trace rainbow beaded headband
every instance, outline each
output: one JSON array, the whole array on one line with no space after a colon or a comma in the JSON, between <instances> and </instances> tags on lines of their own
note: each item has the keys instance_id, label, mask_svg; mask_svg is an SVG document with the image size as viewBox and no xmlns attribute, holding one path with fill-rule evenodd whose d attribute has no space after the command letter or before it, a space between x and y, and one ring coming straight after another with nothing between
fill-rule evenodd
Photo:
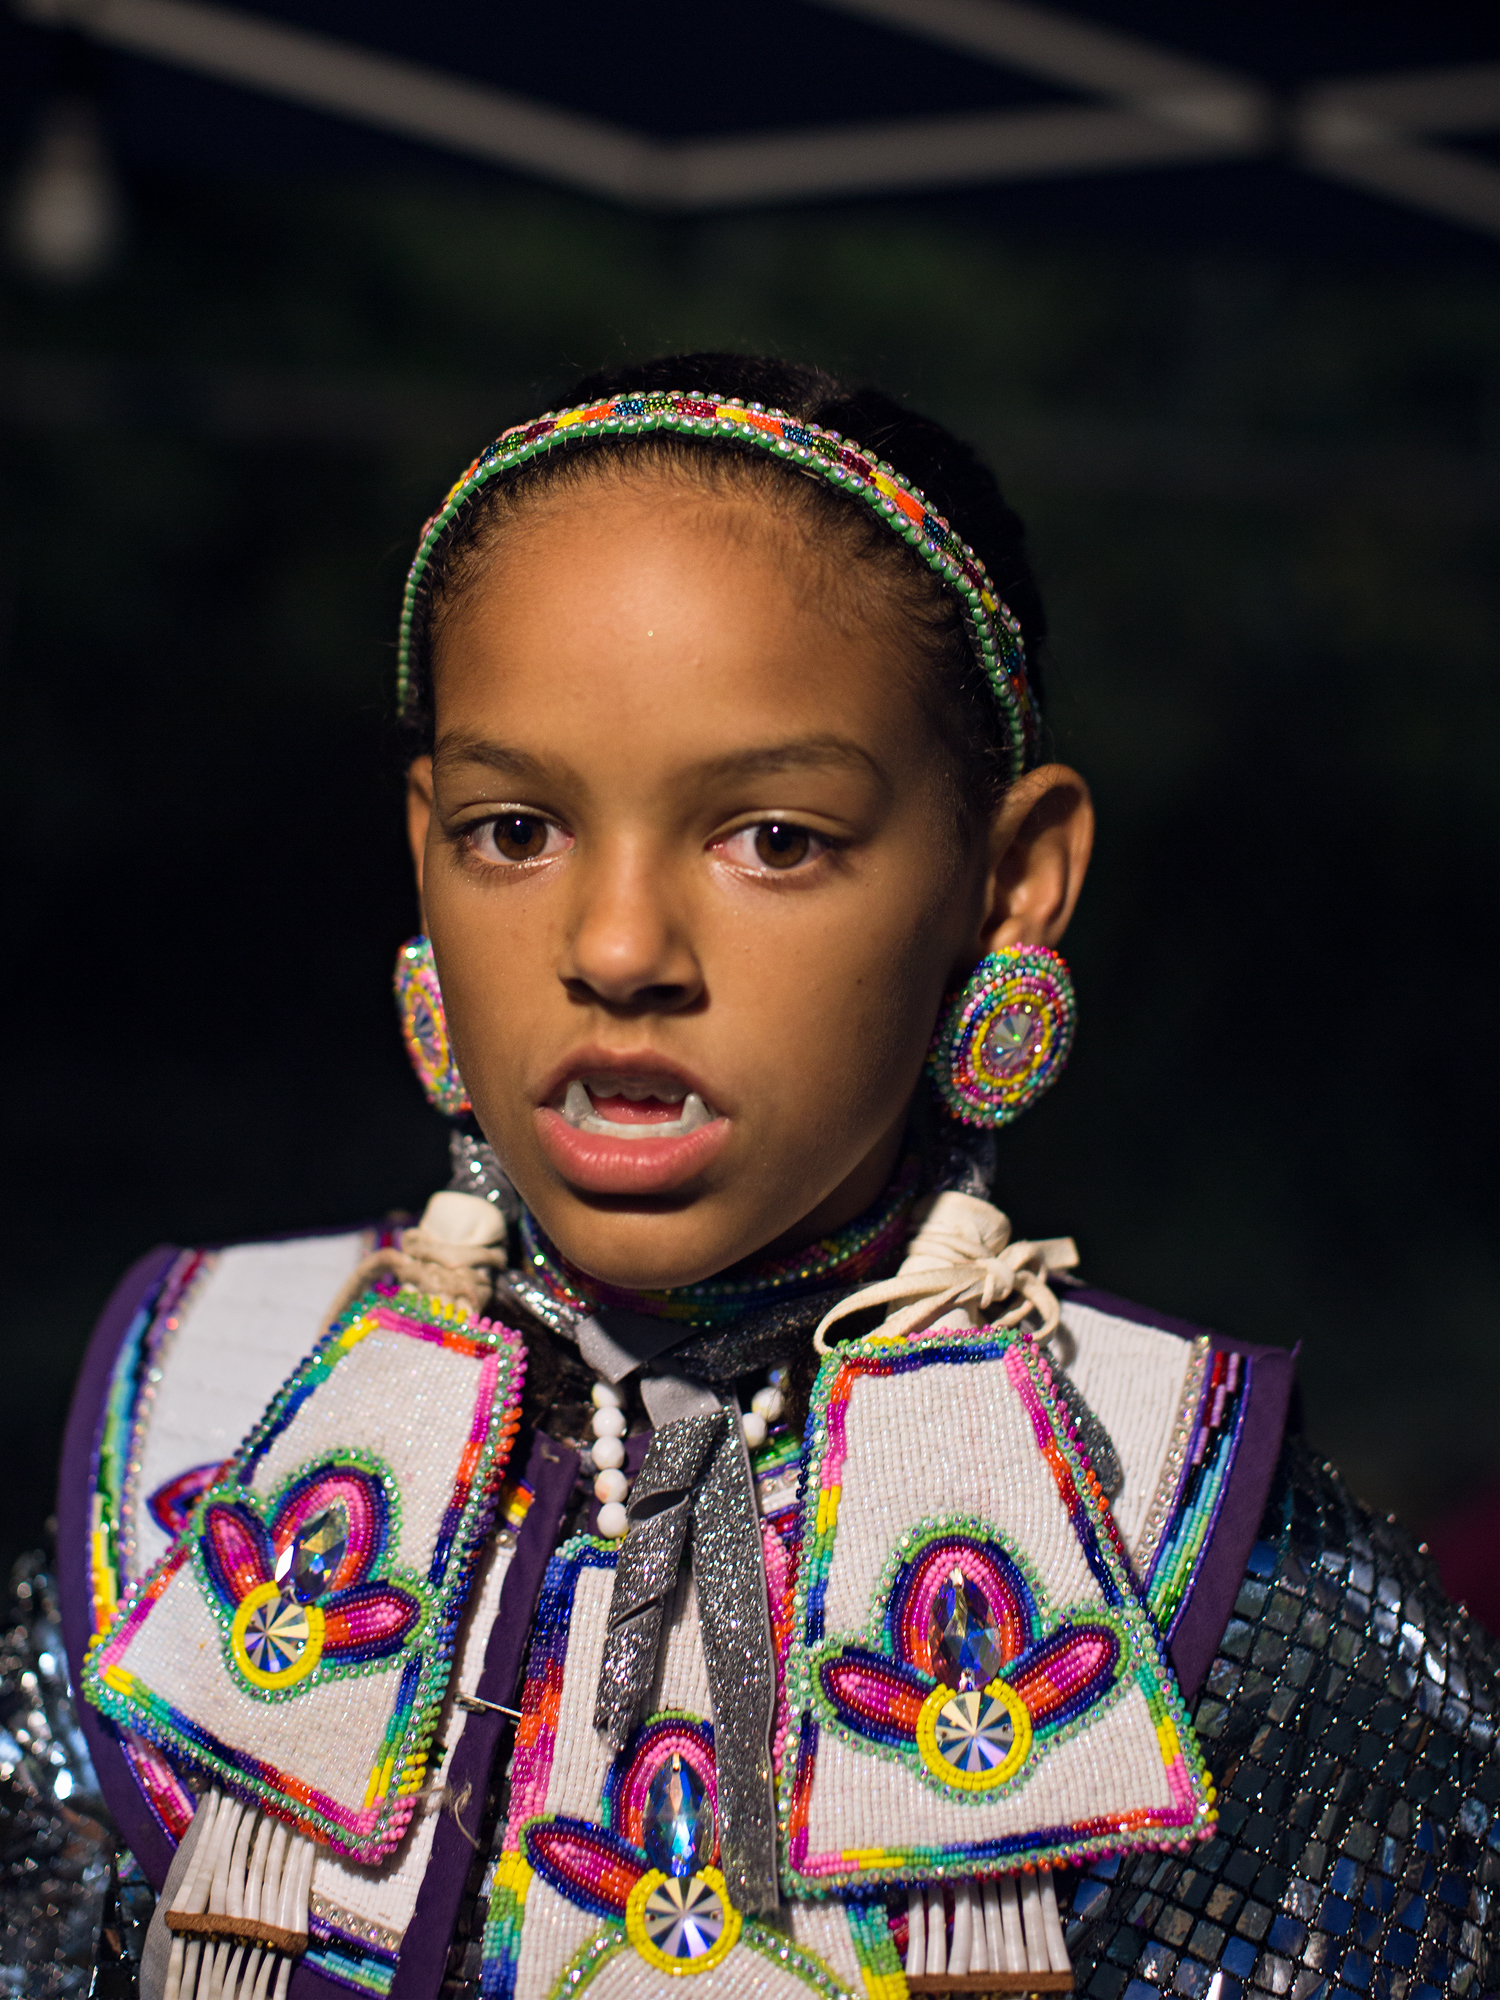
<instances>
[{"instance_id":1,"label":"rainbow beaded headband","mask_svg":"<svg viewBox=\"0 0 1500 2000\"><path fill-rule=\"evenodd\" d=\"M753 403L676 392L622 395L544 416L508 429L473 460L425 526L406 584L398 646L397 707L405 713L411 698L413 650L420 635L422 587L437 546L465 505L493 479L553 449L578 445L591 438L663 432L757 449L818 476L866 506L911 548L960 599L970 640L1005 721L1015 774L1027 768L1035 754L1040 720L1028 681L1020 625L998 594L978 557L917 490L885 463L874 459L836 433Z\"/></svg>"}]
</instances>

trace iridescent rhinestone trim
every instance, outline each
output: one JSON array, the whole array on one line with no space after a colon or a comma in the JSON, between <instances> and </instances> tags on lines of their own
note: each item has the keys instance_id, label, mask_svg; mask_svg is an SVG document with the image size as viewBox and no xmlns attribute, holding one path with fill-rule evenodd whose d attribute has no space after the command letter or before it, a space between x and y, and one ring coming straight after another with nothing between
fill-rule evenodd
<instances>
[{"instance_id":1,"label":"iridescent rhinestone trim","mask_svg":"<svg viewBox=\"0 0 1500 2000\"><path fill-rule=\"evenodd\" d=\"M370 1291L352 1303L278 1394L160 1564L130 1590L84 1668L84 1692L104 1713L220 1784L271 1808L351 1860L377 1862L398 1842L422 1787L474 1563L492 1524L500 1481L517 1427L525 1354L520 1336L445 1301L390 1289ZM382 1401L394 1390L390 1367L403 1370L404 1394L420 1407L433 1348L474 1365L465 1390L473 1399L457 1464L431 1469L433 1505L445 1494L424 1574L405 1571L395 1583L383 1571L385 1540L402 1502L393 1474L357 1445L278 1482L267 1499L254 1485L258 1469L315 1394L374 1333L381 1356ZM329 1789L257 1755L253 1740L237 1744L193 1716L195 1705L220 1713L225 1703L200 1643L182 1659L146 1629L178 1577L188 1584L196 1572L197 1602L220 1630L231 1676L271 1701L299 1700L340 1677L386 1675L390 1690L384 1724L370 1748L362 1798ZM152 1667L154 1686L132 1666L137 1645L163 1647L171 1665ZM335 1757L314 1714L301 1754ZM309 1539L309 1559L300 1581L295 1554L300 1536ZM356 1739L337 1753L341 1769L360 1753ZM337 1507L337 1531L323 1525ZM457 1385L442 1374L447 1397Z\"/></svg>"},{"instance_id":2,"label":"iridescent rhinestone trim","mask_svg":"<svg viewBox=\"0 0 1500 2000\"><path fill-rule=\"evenodd\" d=\"M1164 1525L1148 1572L1147 1601L1155 1620L1170 1640L1183 1611L1198 1561L1214 1530L1238 1446L1240 1429L1249 1405L1254 1361L1236 1352L1214 1351L1205 1368L1201 1398L1184 1458L1181 1482Z\"/></svg>"},{"instance_id":3,"label":"iridescent rhinestone trim","mask_svg":"<svg viewBox=\"0 0 1500 2000\"><path fill-rule=\"evenodd\" d=\"M434 553L446 530L474 495L507 472L555 449L587 445L590 440L669 433L762 452L821 478L862 505L904 542L959 597L973 648L1002 714L1011 748L1013 775L1033 762L1040 720L1029 683L1019 622L1001 600L979 558L929 502L892 467L836 433L760 405L703 394L672 392L623 395L545 415L506 430L464 471L425 526L406 584L398 647L398 705L405 708L411 690L414 642L420 630L423 585Z\"/></svg>"},{"instance_id":4,"label":"iridescent rhinestone trim","mask_svg":"<svg viewBox=\"0 0 1500 2000\"><path fill-rule=\"evenodd\" d=\"M602 1284L571 1266L549 1242L527 1210L521 1216L522 1258L527 1275L556 1303L581 1316L611 1306L672 1320L714 1326L826 1286L858 1284L893 1257L903 1241L921 1183L922 1161L914 1155L908 1158L879 1203L835 1234L808 1248L777 1258L759 1260L743 1273L658 1292L627 1291Z\"/></svg>"},{"instance_id":5,"label":"iridescent rhinestone trim","mask_svg":"<svg viewBox=\"0 0 1500 2000\"><path fill-rule=\"evenodd\" d=\"M821 1368L809 1412L803 1511L804 1535L786 1692L791 1724L781 1756L781 1812L786 1892L807 1896L1081 1860L1093 1854L1188 1844L1212 1827L1212 1791L1160 1636L1150 1617L1102 1492L1053 1389L1048 1363L1027 1334L990 1329L962 1335L944 1329L898 1342L876 1336L838 1348ZM973 1583L994 1624L994 1651L1019 1650L978 1695L1004 1687L1021 1700L1009 1713L1013 1741L1025 1708L1041 1749L1090 1732L1128 1686L1143 1700L1150 1727L1128 1710L1129 1782L1109 1812L1070 1779L1038 1825L1025 1801L1037 1783L1037 1755L1015 1765L1020 1830L986 1822L967 1835L913 1842L901 1827L916 1798L878 1810L896 1815L881 1845L863 1824L838 1851L817 1851L809 1824L825 1732L881 1762L903 1764L920 1780L944 1787L942 1746L934 1731L948 1693L937 1680L931 1623L934 1597L945 1570ZM1051 1613L1027 1554L982 1517L912 1523L897 1534L888 1509L875 1508L880 1526L848 1531L875 1535L889 1552L863 1631L825 1631L825 1607L846 1496L848 1406L858 1383L988 1364L988 1398L1015 1396L1025 1416L1000 1445L1000 1407L963 1406L962 1434L988 1439L985 1473L995 1495L1053 1490L1097 1596ZM894 1435L889 1413L881 1420L894 1462L913 1454L942 1460L939 1437ZM1000 1716L952 1715L950 1746L980 1725L1003 1733ZM822 1810L850 1828L843 1791ZM852 1552L862 1575L876 1544ZM1021 1463L1029 1451L1040 1455L1041 1467ZM955 1380L948 1400L969 1394Z\"/></svg>"}]
</instances>

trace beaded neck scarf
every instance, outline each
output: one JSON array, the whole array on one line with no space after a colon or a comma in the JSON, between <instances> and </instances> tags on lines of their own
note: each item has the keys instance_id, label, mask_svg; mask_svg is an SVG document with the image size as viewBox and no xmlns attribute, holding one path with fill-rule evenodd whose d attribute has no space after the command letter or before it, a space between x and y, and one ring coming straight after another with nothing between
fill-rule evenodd
<instances>
[{"instance_id":1,"label":"beaded neck scarf","mask_svg":"<svg viewBox=\"0 0 1500 2000\"><path fill-rule=\"evenodd\" d=\"M910 1214L923 1183L923 1163L918 1153L910 1154L878 1202L841 1230L802 1250L756 1261L735 1273L668 1290L641 1293L602 1284L572 1266L548 1240L527 1210L521 1214L522 1270L557 1305L584 1316L606 1306L715 1329L743 1316L834 1286L854 1286L866 1280L894 1258L906 1235Z\"/></svg>"},{"instance_id":2,"label":"beaded neck scarf","mask_svg":"<svg viewBox=\"0 0 1500 2000\"><path fill-rule=\"evenodd\" d=\"M1010 744L1012 777L1035 763L1041 721L1029 681L1020 623L1001 599L978 556L918 490L889 465L833 431L760 405L703 393L628 393L542 416L504 432L465 469L425 527L407 579L398 643L397 708L409 714L415 685L415 665L425 650L432 564L479 493L507 473L550 452L632 435L671 434L782 459L793 470L821 479L867 509L944 582L960 601L971 646L997 703Z\"/></svg>"}]
</instances>

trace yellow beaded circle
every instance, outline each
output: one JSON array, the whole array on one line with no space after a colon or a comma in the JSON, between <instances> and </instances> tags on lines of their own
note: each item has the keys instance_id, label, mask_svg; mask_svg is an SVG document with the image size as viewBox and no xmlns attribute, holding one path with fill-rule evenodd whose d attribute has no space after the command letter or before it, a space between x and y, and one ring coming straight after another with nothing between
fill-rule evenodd
<instances>
[{"instance_id":1,"label":"yellow beaded circle","mask_svg":"<svg viewBox=\"0 0 1500 2000\"><path fill-rule=\"evenodd\" d=\"M687 1877L674 1877L655 1870L643 1874L630 1893L625 1909L625 1932L637 1951L652 1966L671 1975L697 1974L721 1963L739 1939L743 1919L730 1900L722 1872L706 1866Z\"/></svg>"},{"instance_id":2,"label":"yellow beaded circle","mask_svg":"<svg viewBox=\"0 0 1500 2000\"><path fill-rule=\"evenodd\" d=\"M323 1647L324 1615L316 1606L300 1603L273 1581L257 1586L240 1602L230 1630L231 1654L240 1673L255 1686L272 1691L287 1688L306 1678L318 1664Z\"/></svg>"},{"instance_id":3,"label":"yellow beaded circle","mask_svg":"<svg viewBox=\"0 0 1500 2000\"><path fill-rule=\"evenodd\" d=\"M981 1690L957 1691L943 1684L934 1689L923 1704L916 1726L916 1746L926 1768L946 1785L965 1791L993 1790L1015 1776L1028 1758L1033 1740L1029 1713L1019 1695L999 1678Z\"/></svg>"}]
</instances>

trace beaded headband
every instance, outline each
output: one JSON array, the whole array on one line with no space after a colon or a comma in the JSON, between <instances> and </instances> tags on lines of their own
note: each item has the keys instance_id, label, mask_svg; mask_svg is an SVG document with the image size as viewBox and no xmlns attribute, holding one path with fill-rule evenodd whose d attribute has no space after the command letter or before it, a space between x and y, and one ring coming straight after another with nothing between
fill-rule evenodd
<instances>
[{"instance_id":1,"label":"beaded headband","mask_svg":"<svg viewBox=\"0 0 1500 2000\"><path fill-rule=\"evenodd\" d=\"M544 416L505 431L463 472L425 528L405 586L398 650L397 705L404 714L411 700L413 652L421 636L424 580L439 542L469 501L494 479L552 450L603 437L666 433L756 449L822 478L866 507L900 537L961 601L970 641L1003 716L1016 774L1028 767L1035 755L1040 719L1029 685L1020 624L999 597L979 558L918 491L892 469L834 432L753 403L678 392L624 394Z\"/></svg>"}]
</instances>

